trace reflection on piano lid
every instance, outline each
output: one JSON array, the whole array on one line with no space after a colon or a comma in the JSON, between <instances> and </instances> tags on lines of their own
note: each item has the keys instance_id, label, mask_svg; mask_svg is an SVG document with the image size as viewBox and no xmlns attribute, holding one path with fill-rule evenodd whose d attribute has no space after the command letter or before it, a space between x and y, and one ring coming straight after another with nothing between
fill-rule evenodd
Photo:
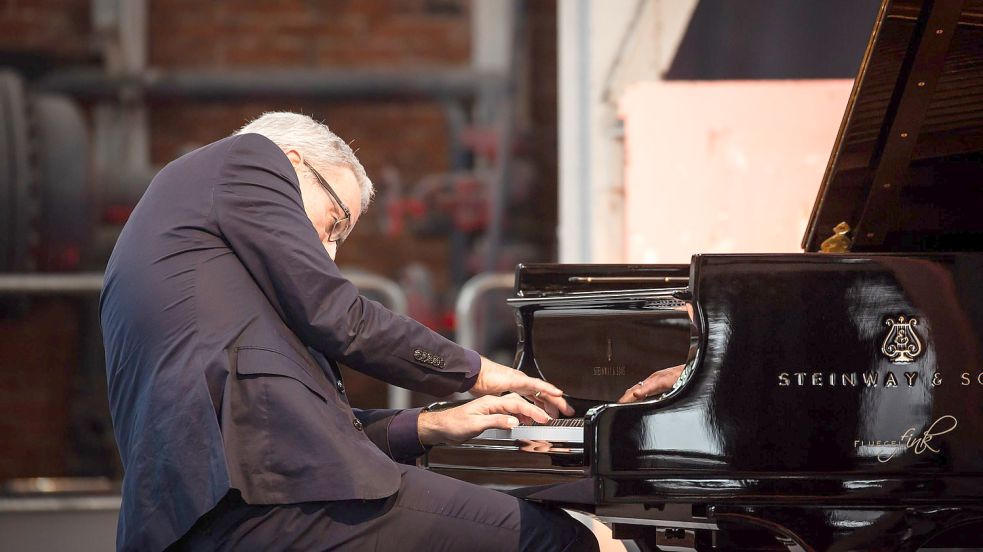
<instances>
[{"instance_id":1,"label":"reflection on piano lid","mask_svg":"<svg viewBox=\"0 0 983 552\"><path fill-rule=\"evenodd\" d=\"M690 319L684 299L688 296L688 288L678 287L689 280L689 265L642 266L638 265L566 265L522 264L516 270L516 296L507 302L515 309L519 335L514 366L529 375L545 379L562 389L579 415L583 416L590 407L617 401L627 389L657 370L681 364L686 360L691 343ZM587 275L593 272L597 277L588 283Z\"/></svg>"}]
</instances>

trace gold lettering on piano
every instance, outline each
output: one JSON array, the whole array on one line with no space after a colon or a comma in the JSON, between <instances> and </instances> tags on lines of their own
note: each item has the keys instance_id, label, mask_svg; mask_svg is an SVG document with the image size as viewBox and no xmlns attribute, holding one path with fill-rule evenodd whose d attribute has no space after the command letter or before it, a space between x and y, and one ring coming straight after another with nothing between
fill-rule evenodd
<instances>
[{"instance_id":1,"label":"gold lettering on piano","mask_svg":"<svg viewBox=\"0 0 983 552\"><path fill-rule=\"evenodd\" d=\"M937 371L927 376L915 371L896 372L888 370L883 372L875 371L836 373L838 372L782 372L777 374L777 383L779 387L863 388L913 388L921 382L922 386L939 387L944 383L942 373ZM963 387L983 387L983 371L978 372L963 372L958 374L958 386ZM626 368L622 364L613 366L598 366L593 368L595 375L626 375Z\"/></svg>"},{"instance_id":2,"label":"gold lettering on piano","mask_svg":"<svg viewBox=\"0 0 983 552\"><path fill-rule=\"evenodd\" d=\"M885 378L884 387L898 387L897 379L893 372L888 372Z\"/></svg>"},{"instance_id":3,"label":"gold lettering on piano","mask_svg":"<svg viewBox=\"0 0 983 552\"><path fill-rule=\"evenodd\" d=\"M612 338L607 336L606 343L606 362L610 364L599 366L595 366L592 368L594 376L623 376L627 375L627 370L625 365L611 364L614 359L614 354Z\"/></svg>"},{"instance_id":4,"label":"gold lettering on piano","mask_svg":"<svg viewBox=\"0 0 983 552\"><path fill-rule=\"evenodd\" d=\"M899 440L857 440L853 442L855 448L867 447L880 448L888 447L892 449L889 453L885 451L878 452L876 457L879 462L885 463L896 457L899 452L911 450L917 456L927 451L937 454L942 450L931 444L935 437L954 431L958 425L957 417L950 415L943 415L932 423L932 424L919 435L916 427L911 427L904 431Z\"/></svg>"},{"instance_id":5,"label":"gold lettering on piano","mask_svg":"<svg viewBox=\"0 0 983 552\"><path fill-rule=\"evenodd\" d=\"M968 386L975 382L977 384L983 386L983 372L976 374L974 378L972 374L967 372L963 372L960 376L960 384L963 386Z\"/></svg>"},{"instance_id":6,"label":"gold lettering on piano","mask_svg":"<svg viewBox=\"0 0 983 552\"><path fill-rule=\"evenodd\" d=\"M913 371L906 371L898 373L891 371L880 373L876 371L866 371L864 372L847 372L843 373L829 372L782 372L777 375L779 387L854 387L914 388L920 379L920 373ZM983 386L983 371L974 378L972 374L966 373L961 374L961 385L968 386L974 381ZM929 380L924 384L935 387L942 385L942 374L936 371Z\"/></svg>"},{"instance_id":7,"label":"gold lettering on piano","mask_svg":"<svg viewBox=\"0 0 983 552\"><path fill-rule=\"evenodd\" d=\"M884 323L890 328L882 344L881 351L892 363L903 364L912 362L923 352L922 344L915 329L918 323L916 318L899 315L893 318L888 318Z\"/></svg>"},{"instance_id":8,"label":"gold lettering on piano","mask_svg":"<svg viewBox=\"0 0 983 552\"><path fill-rule=\"evenodd\" d=\"M625 376L627 372L625 365L612 365L610 366L593 366L593 376Z\"/></svg>"}]
</instances>

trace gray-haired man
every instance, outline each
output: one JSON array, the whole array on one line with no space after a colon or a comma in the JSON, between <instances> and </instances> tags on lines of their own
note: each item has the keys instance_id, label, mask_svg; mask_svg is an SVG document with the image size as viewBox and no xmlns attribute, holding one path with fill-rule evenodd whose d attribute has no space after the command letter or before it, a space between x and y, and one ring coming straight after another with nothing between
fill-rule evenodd
<instances>
[{"instance_id":1,"label":"gray-haired man","mask_svg":"<svg viewBox=\"0 0 983 552\"><path fill-rule=\"evenodd\" d=\"M354 549L538 550L596 548L592 535L564 514L408 466L431 443L464 440L487 428L514 426L521 417L545 422L550 412L569 411L559 388L489 361L360 296L332 262L338 246L353 229L372 196L372 183L348 146L324 126L302 115L272 112L247 125L235 135L196 150L167 165L153 181L125 225L108 264L100 311L106 350L111 412L125 472L117 545L120 550L160 550L166 547L209 550L309 550L344 546ZM468 390L482 397L464 406L435 414L411 410L360 410L349 407L336 361L391 383L439 395ZM498 396L507 391L538 398L533 405L516 394Z\"/></svg>"}]
</instances>

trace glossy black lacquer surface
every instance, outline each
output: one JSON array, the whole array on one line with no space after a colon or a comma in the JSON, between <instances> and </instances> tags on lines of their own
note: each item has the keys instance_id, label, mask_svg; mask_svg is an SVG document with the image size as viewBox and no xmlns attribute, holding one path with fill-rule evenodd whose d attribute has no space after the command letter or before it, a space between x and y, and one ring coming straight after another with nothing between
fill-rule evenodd
<instances>
[{"instance_id":1,"label":"glossy black lacquer surface","mask_svg":"<svg viewBox=\"0 0 983 552\"><path fill-rule=\"evenodd\" d=\"M596 469L598 475L637 474L721 473L796 476L819 472L840 479L863 478L864 485L850 487L805 480L803 495L867 496L878 488L871 478L918 473L927 477L983 473L983 340L979 331L983 326L983 255L965 254L914 256L799 255L706 255L693 258L693 288L699 344L678 388L656 402L601 407L592 414L599 436ZM891 359L884 346L895 344L893 331L902 317L910 323L908 341L918 344L918 352ZM912 489L911 496L937 493L935 484ZM722 497L750 490L722 485L717 491ZM614 500L629 490L621 488L608 495ZM943 499L959 500L959 495L945 492Z\"/></svg>"},{"instance_id":2,"label":"glossy black lacquer surface","mask_svg":"<svg viewBox=\"0 0 983 552\"><path fill-rule=\"evenodd\" d=\"M678 386L664 396L640 404L599 406L588 415L588 449L594 453L591 469L598 484L598 514L607 504L704 503L724 512L729 507L771 506L770 518L758 518L744 510L731 518L764 523L785 517L814 520L795 530L818 542L848 533L822 521L847 516L852 508L880 507L918 518L919 508L952 508L952 516L968 516L983 504L983 431L983 254L942 254L917 256L808 254L802 255L703 255L694 257L691 282L698 343ZM652 513L641 510L632 514L642 520Z\"/></svg>"},{"instance_id":3,"label":"glossy black lacquer surface","mask_svg":"<svg viewBox=\"0 0 983 552\"><path fill-rule=\"evenodd\" d=\"M980 356L983 300L977 290L983 278L983 256L970 254L916 256L874 255L777 255L695 256L692 289L699 340L681 386L657 402L599 407L592 417L598 435L611 437L597 442L596 474L672 471L799 474L817 471L867 478L872 474L908 474L914 469L936 474L983 471L979 447L952 447L952 439L977 440L983 407L983 363ZM608 337L627 332L645 353L644 338L665 339L660 323L631 323L632 318L657 320L668 312L677 323L686 313L631 294L605 304L584 305L580 296L558 306L545 306L543 301L528 302L517 308L534 322L522 325L520 345L540 339L550 345L534 348L536 362L526 367L555 362L555 372L562 372L566 358L567 377L589 394L597 356L606 361ZM894 362L881 350L892 328L886 324L900 317L916 320L911 330L922 345L920 354L907 362ZM942 433L920 446L905 447L904 432L913 427L911 443L939 418L934 430ZM869 485L832 489L832 494L871 492ZM815 495L823 484L806 481L804 494ZM672 355L681 355L688 340L677 340ZM666 362L646 365L653 370L677 357L668 356ZM669 338L675 340L679 331L674 326ZM545 329L548 337L540 338L536 331ZM552 312L567 325L553 321Z\"/></svg>"},{"instance_id":4,"label":"glossy black lacquer surface","mask_svg":"<svg viewBox=\"0 0 983 552\"><path fill-rule=\"evenodd\" d=\"M686 360L691 339L690 322L684 305L675 292L687 289L689 265L554 265L519 265L516 274L516 297L508 302L515 308L518 333L517 353L513 366L531 376L543 378L563 389L581 417L587 407L616 401L628 388L657 370L681 364Z\"/></svg>"},{"instance_id":5,"label":"glossy black lacquer surface","mask_svg":"<svg viewBox=\"0 0 983 552\"><path fill-rule=\"evenodd\" d=\"M623 536L698 550L749 550L779 534L807 550L835 549L847 541L894 550L923 543L942 532L932 546L982 546L962 523L983 521L983 293L983 255L970 253L916 255L871 254L697 255L686 289L608 290L601 293L561 293L513 302L526 321L520 328L520 351L544 329L556 333L556 344L526 349L524 369L539 368L541 350L556 363L547 374L564 373L572 388L589 395L594 363L575 358L607 358L606 338L586 346L578 342L628 329L636 342L677 337L657 324L619 325L614 319L668 315L687 325L689 340L676 342L675 356L689 343L685 374L671 391L650 401L623 405L606 402L588 412L583 449L547 442L486 443L474 441L455 447L436 447L429 456L435 471L532 498L592 512L615 526ZM570 318L570 336L537 320L535 314L554 310ZM678 304L681 297L691 306L692 320ZM554 264L557 274L568 274L572 268ZM563 343L577 355L563 356Z\"/></svg>"},{"instance_id":6,"label":"glossy black lacquer surface","mask_svg":"<svg viewBox=\"0 0 983 552\"><path fill-rule=\"evenodd\" d=\"M557 296L577 296L606 291L645 290L675 287L686 287L689 275L689 265L679 264L650 265L640 264L576 264L529 263L517 265L514 290L517 298L531 298Z\"/></svg>"}]
</instances>

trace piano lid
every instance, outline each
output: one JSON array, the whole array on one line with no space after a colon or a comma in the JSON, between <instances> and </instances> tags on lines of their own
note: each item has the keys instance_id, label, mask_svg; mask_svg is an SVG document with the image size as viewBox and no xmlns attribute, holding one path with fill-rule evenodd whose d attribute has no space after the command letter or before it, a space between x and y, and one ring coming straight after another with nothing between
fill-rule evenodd
<instances>
[{"instance_id":1,"label":"piano lid","mask_svg":"<svg viewBox=\"0 0 983 552\"><path fill-rule=\"evenodd\" d=\"M851 251L983 251L983 47L983 0L885 0L877 17L802 245L806 251L818 251L840 222L849 226L848 241L838 240Z\"/></svg>"}]
</instances>

